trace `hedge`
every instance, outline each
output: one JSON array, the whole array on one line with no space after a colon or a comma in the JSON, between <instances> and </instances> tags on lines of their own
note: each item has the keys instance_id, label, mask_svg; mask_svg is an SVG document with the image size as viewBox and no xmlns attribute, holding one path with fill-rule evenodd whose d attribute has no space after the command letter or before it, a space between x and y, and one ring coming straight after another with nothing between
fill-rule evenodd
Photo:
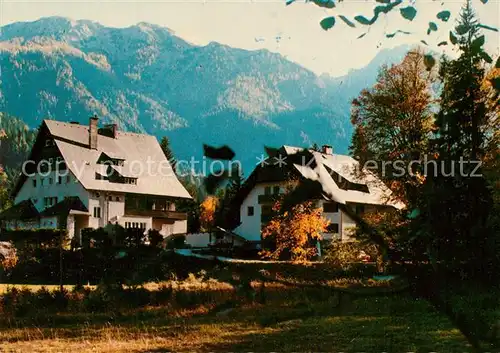
<instances>
[{"instance_id":1,"label":"hedge","mask_svg":"<svg viewBox=\"0 0 500 353\"><path fill-rule=\"evenodd\" d=\"M27 229L15 230L0 230L0 241L10 241L14 243L17 248L24 246L27 246L43 248L51 248L60 246L61 239L63 239L63 245L66 246L68 240L67 231L62 229L45 229L35 229L31 230Z\"/></svg>"}]
</instances>

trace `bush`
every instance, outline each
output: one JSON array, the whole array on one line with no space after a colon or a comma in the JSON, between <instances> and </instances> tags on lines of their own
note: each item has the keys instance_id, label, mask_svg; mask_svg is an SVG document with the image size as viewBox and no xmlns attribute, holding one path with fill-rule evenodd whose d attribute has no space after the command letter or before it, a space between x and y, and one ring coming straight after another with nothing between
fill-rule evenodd
<instances>
[{"instance_id":1,"label":"bush","mask_svg":"<svg viewBox=\"0 0 500 353\"><path fill-rule=\"evenodd\" d=\"M157 247L161 246L163 241L163 237L158 230L150 229L148 232L148 237L149 245L153 247Z\"/></svg>"},{"instance_id":2,"label":"bush","mask_svg":"<svg viewBox=\"0 0 500 353\"><path fill-rule=\"evenodd\" d=\"M4 277L10 277L12 273L13 268L17 265L19 258L18 260L17 252L15 248L11 242L0 242L0 281L4 282Z\"/></svg>"},{"instance_id":3,"label":"bush","mask_svg":"<svg viewBox=\"0 0 500 353\"><path fill-rule=\"evenodd\" d=\"M378 252L376 246L371 244L369 245L356 241L348 242L343 242L336 240L326 247L324 253L325 253L324 260L335 267L345 270L349 270L354 266L362 261L359 255L363 252L370 257L370 261L375 261L378 257Z\"/></svg>"},{"instance_id":4,"label":"bush","mask_svg":"<svg viewBox=\"0 0 500 353\"><path fill-rule=\"evenodd\" d=\"M146 235L144 234L144 230L139 228L126 228L128 229L124 229L124 241L125 239L124 245L127 247L138 247L145 244L146 239Z\"/></svg>"},{"instance_id":5,"label":"bush","mask_svg":"<svg viewBox=\"0 0 500 353\"><path fill-rule=\"evenodd\" d=\"M81 230L82 242L82 246L85 248L96 248L105 249L110 248L113 244L113 240L106 230L103 228L94 229L92 228L86 228Z\"/></svg>"},{"instance_id":6,"label":"bush","mask_svg":"<svg viewBox=\"0 0 500 353\"><path fill-rule=\"evenodd\" d=\"M61 237L63 241L63 247L67 247L69 241L66 230L60 229L18 229L14 230L2 230L0 234L0 241L10 241L14 243L17 249L24 248L60 248Z\"/></svg>"},{"instance_id":7,"label":"bush","mask_svg":"<svg viewBox=\"0 0 500 353\"><path fill-rule=\"evenodd\" d=\"M160 281L174 277L181 279L186 278L189 273L198 273L201 269L214 266L210 260L196 259L179 255L174 252L151 246L141 246L132 248L112 246L104 249L94 248L83 248L79 250L63 250L62 255L62 281L67 284L75 284L98 283L104 280L108 283L126 284L130 286L137 286L147 282ZM48 284L58 284L60 280L60 265L61 251L57 248L18 251L19 261L3 278L3 282L31 284L41 283Z\"/></svg>"},{"instance_id":8,"label":"bush","mask_svg":"<svg viewBox=\"0 0 500 353\"><path fill-rule=\"evenodd\" d=\"M166 248L169 249L178 249L189 248L189 246L186 242L186 236L183 234L176 234L168 237L166 243Z\"/></svg>"}]
</instances>

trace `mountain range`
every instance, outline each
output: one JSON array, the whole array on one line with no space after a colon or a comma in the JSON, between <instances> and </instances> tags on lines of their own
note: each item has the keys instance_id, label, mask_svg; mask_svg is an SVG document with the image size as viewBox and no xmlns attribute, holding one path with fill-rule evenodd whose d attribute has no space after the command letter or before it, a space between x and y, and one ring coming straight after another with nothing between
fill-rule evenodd
<instances>
[{"instance_id":1,"label":"mountain range","mask_svg":"<svg viewBox=\"0 0 500 353\"><path fill-rule=\"evenodd\" d=\"M212 42L204 46L193 45L179 37L170 29L142 22L127 28L112 28L87 20L74 21L59 17L48 17L32 22L20 22L2 26L0 38L0 110L21 119L29 128L36 128L44 118L87 123L90 115L98 114L101 123L117 123L121 129L152 134L159 137L168 136L177 159L201 158L203 142L216 146L226 144L232 147L248 173L264 150L263 146L329 144L339 153L346 153L352 131L349 116L351 100L363 89L374 84L380 64L399 62L409 48L404 46L382 51L364 68L351 71L343 77L319 76L303 67L267 50L249 51Z\"/></svg>"}]
</instances>

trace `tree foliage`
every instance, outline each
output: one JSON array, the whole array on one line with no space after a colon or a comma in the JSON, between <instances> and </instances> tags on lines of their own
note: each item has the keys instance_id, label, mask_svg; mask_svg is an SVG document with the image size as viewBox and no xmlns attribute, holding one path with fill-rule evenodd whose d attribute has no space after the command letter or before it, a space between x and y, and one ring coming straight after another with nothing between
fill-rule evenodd
<instances>
[{"instance_id":1,"label":"tree foliage","mask_svg":"<svg viewBox=\"0 0 500 353\"><path fill-rule=\"evenodd\" d=\"M238 220L234 219L237 215L237 213L233 212L233 208L240 206L235 203L236 198L242 187L244 182L244 178L242 173L238 172L237 174L231 175L228 181L224 187L219 189L219 191L221 194L219 198L220 201L218 207L215 218L215 224L220 226L225 229L229 229L233 228L234 224L238 224Z\"/></svg>"},{"instance_id":2,"label":"tree foliage","mask_svg":"<svg viewBox=\"0 0 500 353\"><path fill-rule=\"evenodd\" d=\"M307 201L293 207L290 211L286 211L276 216L268 222L262 230L262 238L271 238L275 244L275 249L271 251L265 249L262 253L263 257L278 259L285 254L289 254L292 261L305 261L317 255L316 243L320 240L329 223L322 215L322 209L315 206L313 201ZM279 208L279 204L274 206L277 212Z\"/></svg>"},{"instance_id":3,"label":"tree foliage","mask_svg":"<svg viewBox=\"0 0 500 353\"><path fill-rule=\"evenodd\" d=\"M173 171L176 172L176 166L177 162L172 150L171 149L169 138L165 136L161 138L160 144L161 148L166 158L169 162L172 167Z\"/></svg>"},{"instance_id":4,"label":"tree foliage","mask_svg":"<svg viewBox=\"0 0 500 353\"><path fill-rule=\"evenodd\" d=\"M1 211L10 207L11 203L11 201L9 197L9 183L7 175L3 169L3 168L0 164L0 211Z\"/></svg>"},{"instance_id":5,"label":"tree foliage","mask_svg":"<svg viewBox=\"0 0 500 353\"><path fill-rule=\"evenodd\" d=\"M9 195L19 174L21 165L27 157L30 151L36 137L35 131L31 130L20 120L5 113L0 112L0 209L8 207L11 201Z\"/></svg>"},{"instance_id":6,"label":"tree foliage","mask_svg":"<svg viewBox=\"0 0 500 353\"><path fill-rule=\"evenodd\" d=\"M399 14L405 19L411 22L419 15L417 2L412 2L407 6L403 6L403 0L374 0L372 9L373 15L367 17L364 15L356 15L352 20L337 10L335 6L336 2L332 0L319 1L319 0L310 1L306 1L327 9L331 9L335 15L330 14L319 23L324 30L329 30L335 26L336 22L336 15L349 28L355 28L357 23L363 27L368 27L367 31L357 37L359 40L369 33L369 27L379 21L382 15L393 13L399 9ZM435 17L443 22L447 22L450 18L452 14L448 9L442 8L436 13ZM412 33L402 29L398 29L392 33L387 33L386 38L390 39L395 37L397 33L408 35ZM426 63L430 69L436 62L433 52L426 55ZM439 25L431 21L427 30L427 36L432 32L439 31ZM490 31L498 32L498 28L483 24L477 22L477 27L483 29ZM454 33L450 31L449 35L451 44L458 44ZM484 50L481 55L491 64L492 60ZM435 44L435 49L448 44L445 40ZM460 35L466 32L460 27L456 31ZM291 5L296 0L286 0L286 5ZM495 84L495 89L500 92L500 87L498 81ZM485 0L480 0L484 6L489 1ZM421 42L428 47L427 41L422 39ZM445 2L441 2L441 7L445 6ZM477 44L483 45L478 42Z\"/></svg>"},{"instance_id":7,"label":"tree foliage","mask_svg":"<svg viewBox=\"0 0 500 353\"><path fill-rule=\"evenodd\" d=\"M354 132L350 149L351 153L359 159L361 164L368 166L368 161L401 161L400 165L393 163L383 166L377 165L375 173L391 187L397 197L409 203L415 196L415 189L421 185L421 176L422 172L415 163L410 174L405 170L401 171L401 166L407 167L412 160L420 160L429 150L429 139L433 126L433 120L431 108L433 99L430 88L433 81L433 73L425 71L424 54L418 50L413 50L408 53L400 64L382 67L376 83L372 88L363 90L357 98L353 100L351 118L354 128Z\"/></svg>"},{"instance_id":8,"label":"tree foliage","mask_svg":"<svg viewBox=\"0 0 500 353\"><path fill-rule=\"evenodd\" d=\"M1 279L1 274L3 270L11 269L17 265L18 259L16 248L14 246L11 242L6 242L2 241L0 244L0 277Z\"/></svg>"},{"instance_id":9,"label":"tree foliage","mask_svg":"<svg viewBox=\"0 0 500 353\"><path fill-rule=\"evenodd\" d=\"M436 137L433 141L436 154L436 161L441 170L429 173L424 186L424 190L419 207L420 212L414 223L415 228L420 232L419 237L425 237L426 251L434 262L454 266L466 263L471 268L486 259L497 262L495 246L497 242L488 228L489 213L493 205L492 194L479 163L488 153L489 142L492 137L486 95L482 86L485 77L483 52L481 47L484 42L484 37L481 33L469 0L462 10L459 21L455 29L460 56L454 61L443 60L440 71L443 87L440 102L440 110L436 117ZM466 161L459 166L459 161Z\"/></svg>"},{"instance_id":10,"label":"tree foliage","mask_svg":"<svg viewBox=\"0 0 500 353\"><path fill-rule=\"evenodd\" d=\"M204 231L212 231L215 224L215 217L219 202L218 198L212 195L208 195L205 199L200 206L200 217L201 229Z\"/></svg>"}]
</instances>

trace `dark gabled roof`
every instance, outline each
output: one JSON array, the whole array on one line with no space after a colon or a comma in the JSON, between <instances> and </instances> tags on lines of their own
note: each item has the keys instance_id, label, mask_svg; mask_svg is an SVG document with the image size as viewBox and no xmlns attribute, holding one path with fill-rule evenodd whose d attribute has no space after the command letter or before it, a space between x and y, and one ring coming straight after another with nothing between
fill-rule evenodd
<instances>
[{"instance_id":1,"label":"dark gabled roof","mask_svg":"<svg viewBox=\"0 0 500 353\"><path fill-rule=\"evenodd\" d=\"M39 217L39 213L36 208L30 200L24 200L0 213L0 220L27 220L34 219Z\"/></svg>"},{"instance_id":2,"label":"dark gabled roof","mask_svg":"<svg viewBox=\"0 0 500 353\"><path fill-rule=\"evenodd\" d=\"M86 207L78 197L67 197L53 206L44 210L40 214L41 217L45 217L65 215L66 217L70 211L88 212L88 209Z\"/></svg>"}]
</instances>

